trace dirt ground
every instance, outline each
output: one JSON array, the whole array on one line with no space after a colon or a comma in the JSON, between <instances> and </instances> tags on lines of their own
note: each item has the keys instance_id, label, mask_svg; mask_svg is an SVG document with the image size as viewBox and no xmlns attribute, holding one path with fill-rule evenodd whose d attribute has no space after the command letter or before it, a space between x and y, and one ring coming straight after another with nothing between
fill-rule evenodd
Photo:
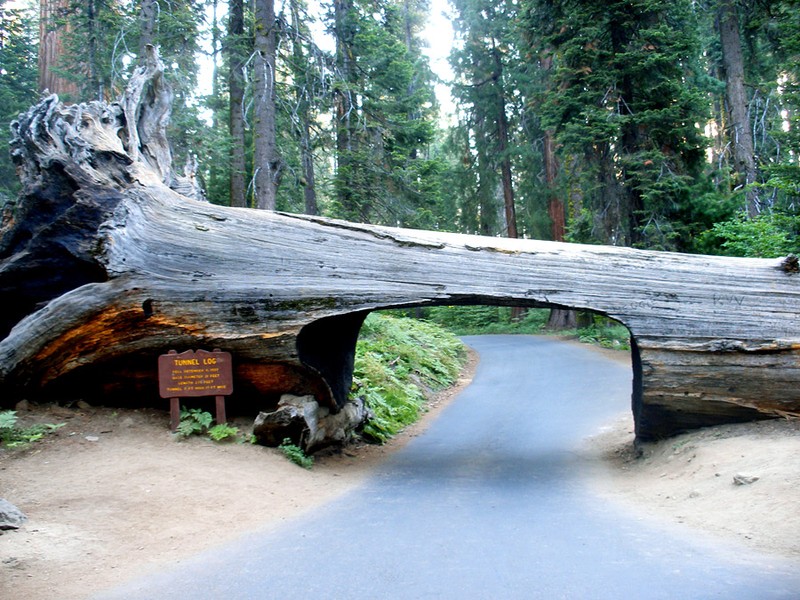
<instances>
[{"instance_id":1,"label":"dirt ground","mask_svg":"<svg viewBox=\"0 0 800 600\"><path fill-rule=\"evenodd\" d=\"M313 469L307 471L287 461L278 450L243 443L217 444L201 437L178 441L169 432L167 411L43 406L18 415L26 422L42 421L66 423L55 435L24 450L0 451L0 496L19 507L30 519L21 529L0 534L0 597L19 600L78 599L224 542L250 529L275 527L352 489L379 463L421 431L472 377L474 359L456 389L436 397L422 421L385 446L363 445L317 457ZM593 462L591 484L599 494L637 510L745 542L756 549L800 559L800 422L785 420L708 429L647 447L642 458L634 458L631 418L622 417L585 443L585 458ZM757 476L759 480L745 485L734 484L734 475Z\"/></svg>"}]
</instances>

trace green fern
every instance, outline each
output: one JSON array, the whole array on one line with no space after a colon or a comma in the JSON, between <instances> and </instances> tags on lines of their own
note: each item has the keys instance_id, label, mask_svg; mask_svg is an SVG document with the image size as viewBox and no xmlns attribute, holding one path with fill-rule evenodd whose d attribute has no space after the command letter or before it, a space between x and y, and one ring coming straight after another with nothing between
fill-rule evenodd
<instances>
[{"instance_id":1,"label":"green fern","mask_svg":"<svg viewBox=\"0 0 800 600\"><path fill-rule=\"evenodd\" d=\"M279 448L287 459L297 465L307 469L311 469L313 465L313 457L308 456L301 448L294 444L292 442L290 438L285 438L279 446Z\"/></svg>"},{"instance_id":2,"label":"green fern","mask_svg":"<svg viewBox=\"0 0 800 600\"><path fill-rule=\"evenodd\" d=\"M365 436L381 444L418 419L424 407L427 392L440 390L454 383L459 374L466 355L463 344L456 336L431 323L407 318L399 318L384 314L371 314L365 322L357 345L352 394L362 398L373 415L362 431Z\"/></svg>"},{"instance_id":3,"label":"green fern","mask_svg":"<svg viewBox=\"0 0 800 600\"><path fill-rule=\"evenodd\" d=\"M211 439L217 442L235 439L239 436L239 428L225 423L223 424L218 424L208 430L208 434Z\"/></svg>"},{"instance_id":4,"label":"green fern","mask_svg":"<svg viewBox=\"0 0 800 600\"><path fill-rule=\"evenodd\" d=\"M46 435L64 426L64 423L58 424L38 424L23 428L17 427L18 419L15 411L8 410L0 412L0 443L8 448L12 448L23 447L41 439Z\"/></svg>"}]
</instances>

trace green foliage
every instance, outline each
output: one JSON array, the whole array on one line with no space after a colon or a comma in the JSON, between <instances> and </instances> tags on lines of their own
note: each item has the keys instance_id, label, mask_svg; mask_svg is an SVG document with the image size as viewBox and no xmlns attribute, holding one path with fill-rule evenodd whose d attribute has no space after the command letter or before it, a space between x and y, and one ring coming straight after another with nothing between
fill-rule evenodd
<instances>
[{"instance_id":1,"label":"green foliage","mask_svg":"<svg viewBox=\"0 0 800 600\"><path fill-rule=\"evenodd\" d=\"M225 423L215 425L208 430L208 435L212 440L217 442L229 440L237 440L239 433L239 428Z\"/></svg>"},{"instance_id":2,"label":"green foliage","mask_svg":"<svg viewBox=\"0 0 800 600\"><path fill-rule=\"evenodd\" d=\"M800 215L791 215L779 213L762 214L750 220L745 213L740 213L730 220L717 223L700 237L702 248L710 254L720 254L732 256L771 258L785 256L789 254L800 254Z\"/></svg>"},{"instance_id":3,"label":"green foliage","mask_svg":"<svg viewBox=\"0 0 800 600\"><path fill-rule=\"evenodd\" d=\"M213 418L209 412L196 408L188 409L181 406L180 419L176 432L178 436L184 438L193 435L201 434L208 430L211 425Z\"/></svg>"},{"instance_id":4,"label":"green foliage","mask_svg":"<svg viewBox=\"0 0 800 600\"><path fill-rule=\"evenodd\" d=\"M570 199L577 199L570 228L576 241L609 243L675 250L678 244L678 212L692 201L692 188L699 177L705 143L697 124L706 121L707 101L696 85L699 47L694 13L688 0L669 3L652 0L633 2L619 0L603 3L581 0L558 2L531 0L523 3L522 17L528 54L544 57L553 64L550 85L535 99L543 128L552 130L572 171L569 175Z\"/></svg>"},{"instance_id":5,"label":"green foliage","mask_svg":"<svg viewBox=\"0 0 800 600\"><path fill-rule=\"evenodd\" d=\"M606 348L618 350L630 350L630 332L624 325L594 322L590 326L577 329L575 334L582 343L587 343L601 346ZM560 332L561 334L568 335L572 332Z\"/></svg>"},{"instance_id":6,"label":"green foliage","mask_svg":"<svg viewBox=\"0 0 800 600\"><path fill-rule=\"evenodd\" d=\"M180 420L176 432L179 438L185 438L194 435L201 435L206 434L212 440L217 442L237 439L240 433L239 429L226 423L218 424L212 426L213 418L211 413L198 408L193 408L189 409L182 407L180 413Z\"/></svg>"},{"instance_id":7,"label":"green foliage","mask_svg":"<svg viewBox=\"0 0 800 600\"><path fill-rule=\"evenodd\" d=\"M38 424L27 427L19 427L16 411L9 410L5 411L0 411L0 444L8 448L15 448L22 447L39 440L49 433L54 431L65 425L64 423L58 424Z\"/></svg>"},{"instance_id":8,"label":"green foliage","mask_svg":"<svg viewBox=\"0 0 800 600\"><path fill-rule=\"evenodd\" d=\"M514 319L512 309L508 307L482 306L444 306L425 309L425 318L452 331L457 335L488 334L517 333L539 333L547 324L549 309L529 309L525 311L521 319Z\"/></svg>"},{"instance_id":9,"label":"green foliage","mask_svg":"<svg viewBox=\"0 0 800 600\"><path fill-rule=\"evenodd\" d=\"M465 357L463 345L454 335L431 323L381 314L371 314L362 328L356 351L352 393L363 398L373 415L363 432L366 437L382 443L418 418L425 401L425 391L442 389L455 382Z\"/></svg>"},{"instance_id":10,"label":"green foliage","mask_svg":"<svg viewBox=\"0 0 800 600\"><path fill-rule=\"evenodd\" d=\"M311 469L314 461L313 457L306 455L303 450L292 442L290 438L285 438L282 443L278 446L279 450L283 453L286 458L295 464L306 469Z\"/></svg>"},{"instance_id":11,"label":"green foliage","mask_svg":"<svg viewBox=\"0 0 800 600\"><path fill-rule=\"evenodd\" d=\"M521 319L515 320L511 309L506 307L482 306L444 306L427 309L424 314L426 318L460 335L503 334L545 334L550 309L527 309ZM624 325L600 315L580 313L590 319L589 325L572 330L558 330L557 335L576 337L582 342L614 349L630 350L630 332Z\"/></svg>"},{"instance_id":12,"label":"green foliage","mask_svg":"<svg viewBox=\"0 0 800 600\"><path fill-rule=\"evenodd\" d=\"M68 4L68 9L58 12L55 24L60 30L64 53L56 57L57 63L51 67L66 79L74 83L78 91L78 98L65 95L64 100L75 102L116 98L124 85L125 66L123 58L124 52L119 52L120 35L129 30L136 18L132 5L126 6L112 0L71 0Z\"/></svg>"},{"instance_id":13,"label":"green foliage","mask_svg":"<svg viewBox=\"0 0 800 600\"><path fill-rule=\"evenodd\" d=\"M18 419L16 415L16 411L11 411L9 410L7 411L0 412L0 431L12 430L15 426Z\"/></svg>"},{"instance_id":14,"label":"green foliage","mask_svg":"<svg viewBox=\"0 0 800 600\"><path fill-rule=\"evenodd\" d=\"M338 120L335 124L337 159L333 185L334 199L330 207L332 215L356 221L397 225L417 225L430 222L429 209L438 199L441 163L427 154L435 134L436 102L433 90L433 75L422 51L420 36L427 4L418 0L404 2L340 4L335 12L335 30L338 35L336 57L339 76L335 82Z\"/></svg>"},{"instance_id":15,"label":"green foliage","mask_svg":"<svg viewBox=\"0 0 800 600\"><path fill-rule=\"evenodd\" d=\"M38 90L37 56L36 37L38 30L34 11L29 8L8 8L7 0L0 0L0 207L6 198L13 198L19 190L19 184L10 157L8 146L10 134L10 123L16 119L21 112L25 111L36 98Z\"/></svg>"}]
</instances>

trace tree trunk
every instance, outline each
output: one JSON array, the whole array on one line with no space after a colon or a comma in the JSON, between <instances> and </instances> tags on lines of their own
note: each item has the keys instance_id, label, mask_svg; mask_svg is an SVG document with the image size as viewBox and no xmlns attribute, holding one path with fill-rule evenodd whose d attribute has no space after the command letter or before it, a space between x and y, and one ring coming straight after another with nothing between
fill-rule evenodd
<instances>
[{"instance_id":1,"label":"tree trunk","mask_svg":"<svg viewBox=\"0 0 800 600\"><path fill-rule=\"evenodd\" d=\"M48 400L78 398L107 402L158 397L157 357L173 349L220 348L233 356L234 392L231 401L255 411L274 408L281 395L310 396L334 413L347 405L358 333L368 311L389 307L470 304L579 308L602 313L628 326L632 336L633 376L632 405L639 439L652 439L703 425L800 414L800 319L800 268L797 258L757 259L685 255L631 249L393 229L304 216L221 207L191 199L181 192L193 189L153 156L167 157L161 136L135 135L163 117L165 91L157 63L137 70L122 103L62 106L53 95L32 108L15 124L12 155L24 184L24 196L4 209L0 232L0 400L7 405L22 397Z\"/></svg>"},{"instance_id":2,"label":"tree trunk","mask_svg":"<svg viewBox=\"0 0 800 600\"><path fill-rule=\"evenodd\" d=\"M756 216L762 211L757 189L751 186L757 181L757 170L755 161L753 140L749 116L747 96L744 77L744 65L737 10L734 0L721 0L719 7L718 20L726 86L726 97L730 119L730 139L733 151L734 165L739 178L739 184L745 187L747 213L751 218Z\"/></svg>"},{"instance_id":3,"label":"tree trunk","mask_svg":"<svg viewBox=\"0 0 800 600\"><path fill-rule=\"evenodd\" d=\"M276 24L274 10L274 0L255 0L255 11L254 98L255 113L254 134L254 156L256 209L275 210L277 190L279 184L282 165L278 153L276 138L276 93L275 89L276 63Z\"/></svg>"},{"instance_id":4,"label":"tree trunk","mask_svg":"<svg viewBox=\"0 0 800 600\"><path fill-rule=\"evenodd\" d=\"M244 33L244 13L243 0L230 0L229 13L228 38L226 44L226 51L229 67L229 132L231 140L230 157L230 202L232 207L246 207L246 169L244 111L244 79L243 70L246 59L243 55Z\"/></svg>"},{"instance_id":5,"label":"tree trunk","mask_svg":"<svg viewBox=\"0 0 800 600\"><path fill-rule=\"evenodd\" d=\"M554 241L564 241L566 233L566 218L565 214L564 203L558 195L556 189L557 166L555 152L553 146L553 130L545 130L543 138L543 156L545 175L545 183L548 190L548 211L551 221L551 239Z\"/></svg>"},{"instance_id":6,"label":"tree trunk","mask_svg":"<svg viewBox=\"0 0 800 600\"><path fill-rule=\"evenodd\" d=\"M507 118L505 112L505 101L502 95L498 95L499 152L502 158L500 163L503 194L504 210L506 225L506 235L510 238L518 238L518 233L516 219L515 202L511 162L510 156L508 154L508 127Z\"/></svg>"},{"instance_id":7,"label":"tree trunk","mask_svg":"<svg viewBox=\"0 0 800 600\"><path fill-rule=\"evenodd\" d=\"M156 28L158 9L157 0L141 0L140 4L139 23L139 41L138 50L139 64L142 65L146 64L148 46L155 46L155 42L154 33Z\"/></svg>"},{"instance_id":8,"label":"tree trunk","mask_svg":"<svg viewBox=\"0 0 800 600\"><path fill-rule=\"evenodd\" d=\"M315 171L311 133L311 105L310 96L313 92L309 88L307 59L304 55L303 44L300 34L302 26L298 1L292 0L290 8L295 36L293 40L293 54L295 74L295 93L297 117L296 129L300 144L301 162L303 177L304 213L310 215L317 215L319 211L317 204Z\"/></svg>"},{"instance_id":9,"label":"tree trunk","mask_svg":"<svg viewBox=\"0 0 800 600\"><path fill-rule=\"evenodd\" d=\"M316 191L315 167L311 139L311 131L310 118L307 105L302 115L301 148L301 154L302 166L304 177L304 184L303 188L304 196L304 212L308 215L315 215L319 214Z\"/></svg>"},{"instance_id":10,"label":"tree trunk","mask_svg":"<svg viewBox=\"0 0 800 600\"><path fill-rule=\"evenodd\" d=\"M543 154L545 173L545 182L549 193L548 212L551 219L551 236L553 241L564 242L566 230L566 221L563 201L558 197L555 188L557 168L555 154L553 146L553 130L545 130L543 144ZM573 310L560 308L552 308L548 317L547 328L553 330L575 329L577 325L577 312Z\"/></svg>"},{"instance_id":11,"label":"tree trunk","mask_svg":"<svg viewBox=\"0 0 800 600\"><path fill-rule=\"evenodd\" d=\"M345 213L352 218L363 212L355 205L354 196L355 179L353 157L355 150L356 139L354 126L356 105L353 98L354 90L354 64L353 45L355 33L351 15L352 7L350 0L334 0L334 30L336 41L336 63L338 78L334 92L334 104L336 123L336 196Z\"/></svg>"},{"instance_id":12,"label":"tree trunk","mask_svg":"<svg viewBox=\"0 0 800 600\"><path fill-rule=\"evenodd\" d=\"M105 92L103 82L100 74L98 52L98 19L97 8L95 0L86 0L84 6L86 13L86 24L88 31L86 42L87 44L87 52L89 89L92 95L99 101L105 100Z\"/></svg>"},{"instance_id":13,"label":"tree trunk","mask_svg":"<svg viewBox=\"0 0 800 600\"><path fill-rule=\"evenodd\" d=\"M47 92L60 95L65 99L77 100L79 93L77 85L73 82L65 78L58 73L59 62L65 54L64 47L64 36L68 28L59 21L65 17L69 10L70 4L69 0L40 0L39 47L38 59L39 65L39 92Z\"/></svg>"}]
</instances>

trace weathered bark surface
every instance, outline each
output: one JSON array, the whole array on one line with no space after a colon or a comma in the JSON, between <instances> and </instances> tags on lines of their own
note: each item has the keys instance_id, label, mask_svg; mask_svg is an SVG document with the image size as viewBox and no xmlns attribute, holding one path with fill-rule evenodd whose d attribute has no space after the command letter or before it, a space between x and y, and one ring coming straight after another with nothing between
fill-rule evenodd
<instances>
[{"instance_id":1,"label":"weathered bark surface","mask_svg":"<svg viewBox=\"0 0 800 600\"><path fill-rule=\"evenodd\" d=\"M169 188L151 149L131 148L131 121L149 110L145 101L131 114L126 104L62 106L52 96L30 110L17 125L13 151L26 188L17 205L6 209L0 234L0 299L6 310L0 317L0 394L5 403L18 398L107 395L157 398L156 357L172 349L218 348L233 353L235 397L256 411L273 409L281 394L313 395L321 406L336 410L344 405L351 380L354 344L367 312L381 308L438 304L479 303L595 310L627 324L635 339L633 406L639 438L648 439L707 424L800 413L800 278L796 259L764 260L671 254L622 248L482 237L376 227L318 218L216 206L190 199Z\"/></svg>"}]
</instances>

